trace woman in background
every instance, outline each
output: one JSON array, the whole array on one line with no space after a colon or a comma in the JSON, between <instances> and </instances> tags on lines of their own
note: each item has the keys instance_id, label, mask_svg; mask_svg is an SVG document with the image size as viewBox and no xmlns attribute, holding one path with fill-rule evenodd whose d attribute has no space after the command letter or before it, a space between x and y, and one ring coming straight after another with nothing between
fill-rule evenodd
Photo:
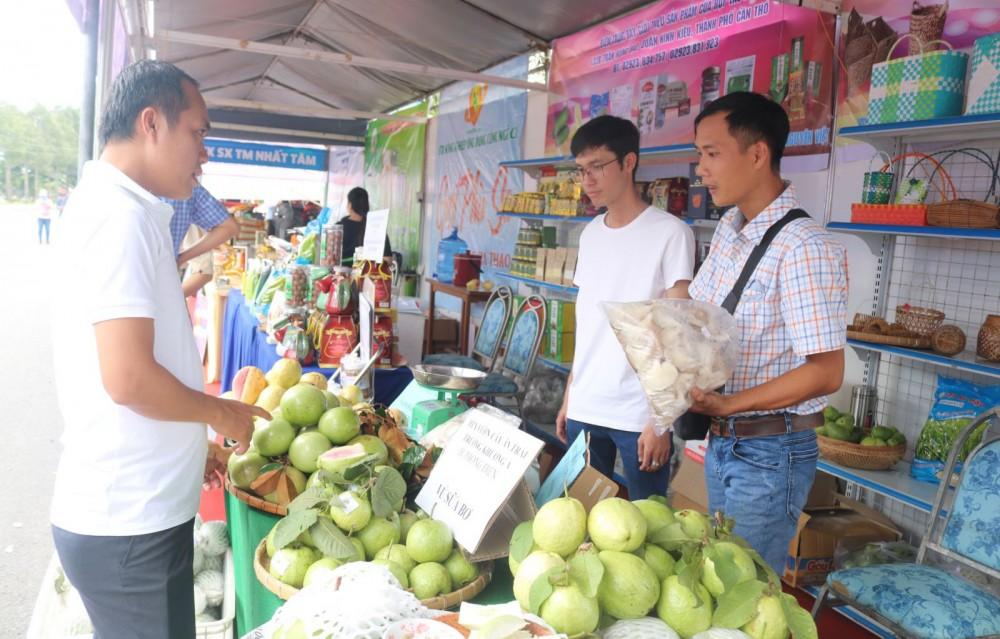
<instances>
[{"instance_id":1,"label":"woman in background","mask_svg":"<svg viewBox=\"0 0 1000 639\"><path fill-rule=\"evenodd\" d=\"M356 248L363 245L366 225L367 215L370 209L369 194L364 188L356 187L349 191L347 196L348 202L347 208L348 214L337 222L343 227L343 241L342 264L347 266L352 265ZM391 247L388 237L385 238L384 257L391 257Z\"/></svg>"},{"instance_id":2,"label":"woman in background","mask_svg":"<svg viewBox=\"0 0 1000 639\"><path fill-rule=\"evenodd\" d=\"M38 227L38 243L42 244L43 231L45 239L43 243L50 244L50 227L53 204L46 189L41 189L38 193L37 211Z\"/></svg>"}]
</instances>

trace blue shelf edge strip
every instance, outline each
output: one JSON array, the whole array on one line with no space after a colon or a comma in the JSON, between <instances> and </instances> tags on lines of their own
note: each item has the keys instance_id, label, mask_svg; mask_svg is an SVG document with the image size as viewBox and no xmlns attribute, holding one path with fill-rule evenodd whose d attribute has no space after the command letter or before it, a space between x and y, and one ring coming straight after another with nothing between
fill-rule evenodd
<instances>
[{"instance_id":1,"label":"blue shelf edge strip","mask_svg":"<svg viewBox=\"0 0 1000 639\"><path fill-rule=\"evenodd\" d=\"M540 363L547 367L565 374L570 374L570 369L569 365L539 356L537 359Z\"/></svg>"},{"instance_id":2,"label":"blue shelf edge strip","mask_svg":"<svg viewBox=\"0 0 1000 639\"><path fill-rule=\"evenodd\" d=\"M557 156L546 158L534 158L518 160L501 161L499 166L519 168L550 166L573 163L574 157L568 156ZM678 144L644 148L640 148L640 157L647 156L668 155L679 155L694 154L696 150L693 144Z\"/></svg>"},{"instance_id":3,"label":"blue shelf edge strip","mask_svg":"<svg viewBox=\"0 0 1000 639\"><path fill-rule=\"evenodd\" d=\"M839 130L838 135L846 137L858 137L868 135L884 133L888 134L897 132L902 135L915 130L949 127L958 127L979 124L988 124L995 123L1000 124L1000 113L949 117L926 120L844 127Z\"/></svg>"},{"instance_id":4,"label":"blue shelf edge strip","mask_svg":"<svg viewBox=\"0 0 1000 639\"><path fill-rule=\"evenodd\" d=\"M588 223L597 216L565 216L541 214L498 211L497 215L503 217L512 217L521 218L529 220L543 220L562 221L580 223Z\"/></svg>"},{"instance_id":5,"label":"blue shelf edge strip","mask_svg":"<svg viewBox=\"0 0 1000 639\"><path fill-rule=\"evenodd\" d=\"M879 493L905 503L924 512L929 513L932 509L932 504L924 501L902 492L853 473L841 467L835 467L828 464L821 458L817 463L817 470L860 485Z\"/></svg>"},{"instance_id":6,"label":"blue shelf edge strip","mask_svg":"<svg viewBox=\"0 0 1000 639\"><path fill-rule=\"evenodd\" d=\"M971 239L982 239L987 240L1000 239L1000 229L973 229L946 227L860 224L837 222L830 222L827 226L828 230L858 233L870 233L894 235L903 235Z\"/></svg>"},{"instance_id":7,"label":"blue shelf edge strip","mask_svg":"<svg viewBox=\"0 0 1000 639\"><path fill-rule=\"evenodd\" d=\"M1000 377L1000 365L994 365L976 362L971 362L929 352L895 346L872 343L848 338L847 342L850 346L864 350L883 352L920 361L924 361L942 366L996 377Z\"/></svg>"},{"instance_id":8,"label":"blue shelf edge strip","mask_svg":"<svg viewBox=\"0 0 1000 639\"><path fill-rule=\"evenodd\" d=\"M497 273L498 276L508 278L534 286L545 288L569 294L576 294L579 290L575 287L566 286L545 282L508 273Z\"/></svg>"}]
</instances>

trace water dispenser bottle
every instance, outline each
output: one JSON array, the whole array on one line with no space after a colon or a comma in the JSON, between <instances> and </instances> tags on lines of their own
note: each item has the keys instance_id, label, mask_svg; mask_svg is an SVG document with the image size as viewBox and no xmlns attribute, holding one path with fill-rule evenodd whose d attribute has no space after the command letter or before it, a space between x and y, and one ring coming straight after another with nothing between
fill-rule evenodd
<instances>
[{"instance_id":1,"label":"water dispenser bottle","mask_svg":"<svg viewBox=\"0 0 1000 639\"><path fill-rule=\"evenodd\" d=\"M435 271L435 278L440 281L446 283L452 283L454 279L454 256L465 252L469 249L467 243L457 236L457 228L455 228L449 236L441 239L439 243Z\"/></svg>"}]
</instances>

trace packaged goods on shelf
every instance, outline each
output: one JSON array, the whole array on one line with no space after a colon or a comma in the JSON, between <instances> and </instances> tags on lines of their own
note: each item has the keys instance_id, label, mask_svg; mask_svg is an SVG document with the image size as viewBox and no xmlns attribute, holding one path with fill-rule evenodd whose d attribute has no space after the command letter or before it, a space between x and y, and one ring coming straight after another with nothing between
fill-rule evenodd
<instances>
[{"instance_id":1,"label":"packaged goods on shelf","mask_svg":"<svg viewBox=\"0 0 1000 639\"><path fill-rule=\"evenodd\" d=\"M549 300L548 315L548 321L549 327L559 332L570 332L575 330L575 303L570 301L560 300Z\"/></svg>"}]
</instances>

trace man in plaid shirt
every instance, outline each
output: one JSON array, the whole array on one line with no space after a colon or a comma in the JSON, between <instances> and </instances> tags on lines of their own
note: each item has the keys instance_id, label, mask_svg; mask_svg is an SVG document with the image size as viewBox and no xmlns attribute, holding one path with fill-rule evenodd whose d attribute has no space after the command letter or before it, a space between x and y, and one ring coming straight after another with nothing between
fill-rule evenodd
<instances>
[{"instance_id":1,"label":"man in plaid shirt","mask_svg":"<svg viewBox=\"0 0 1000 639\"><path fill-rule=\"evenodd\" d=\"M780 575L790 542L814 479L818 454L814 428L821 425L826 396L839 389L843 380L847 293L848 289L846 253L821 224L809 217L791 221L775 238L746 285L734 314L740 334L741 356L723 392L694 388L692 411L713 417L705 466L710 512L722 511L737 522L735 532L745 538ZM731 206L718 225L707 259L688 288L691 298L721 305L737 280L748 257L770 227L799 205L794 188L780 177L780 161L789 131L788 116L779 105L758 94L738 91L710 103L695 120L695 144L699 157L698 171L717 206Z\"/></svg>"},{"instance_id":2,"label":"man in plaid shirt","mask_svg":"<svg viewBox=\"0 0 1000 639\"><path fill-rule=\"evenodd\" d=\"M178 258L178 265L182 267L191 260L212 250L236 235L239 230L239 225L216 198L211 195L204 187L199 184L194 187L191 198L185 200L161 199L173 207L174 213L170 223L170 228L174 251ZM181 252L181 246L184 238L193 223L208 233L197 242Z\"/></svg>"}]
</instances>

